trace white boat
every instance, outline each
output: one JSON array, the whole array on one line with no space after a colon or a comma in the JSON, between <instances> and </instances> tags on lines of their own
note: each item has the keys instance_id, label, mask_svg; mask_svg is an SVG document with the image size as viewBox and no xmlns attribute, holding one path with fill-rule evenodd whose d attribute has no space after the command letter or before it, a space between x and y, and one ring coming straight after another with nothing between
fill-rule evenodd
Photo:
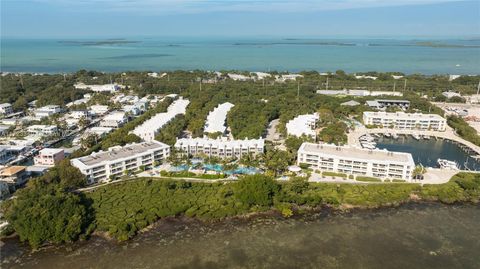
<instances>
[{"instance_id":1,"label":"white boat","mask_svg":"<svg viewBox=\"0 0 480 269\"><path fill-rule=\"evenodd\" d=\"M398 134L394 133L392 135L393 140L394 139L398 139L399 138Z\"/></svg>"},{"instance_id":2,"label":"white boat","mask_svg":"<svg viewBox=\"0 0 480 269\"><path fill-rule=\"evenodd\" d=\"M416 134L412 134L412 137L417 140L421 139L420 138L420 135Z\"/></svg>"},{"instance_id":3,"label":"white boat","mask_svg":"<svg viewBox=\"0 0 480 269\"><path fill-rule=\"evenodd\" d=\"M384 133L384 136L388 138L392 137L391 136L391 134L389 133Z\"/></svg>"},{"instance_id":4,"label":"white boat","mask_svg":"<svg viewBox=\"0 0 480 269\"><path fill-rule=\"evenodd\" d=\"M366 135L359 138L360 141L373 142L375 140L372 136L368 135Z\"/></svg>"},{"instance_id":5,"label":"white boat","mask_svg":"<svg viewBox=\"0 0 480 269\"><path fill-rule=\"evenodd\" d=\"M427 140L431 139L430 138L430 136L428 135L424 135L423 138Z\"/></svg>"},{"instance_id":6,"label":"white boat","mask_svg":"<svg viewBox=\"0 0 480 269\"><path fill-rule=\"evenodd\" d=\"M371 143L365 142L367 143L363 143L361 144L363 148L370 149L374 149L376 148L376 144L372 143Z\"/></svg>"},{"instance_id":7,"label":"white boat","mask_svg":"<svg viewBox=\"0 0 480 269\"><path fill-rule=\"evenodd\" d=\"M458 164L456 162L444 159L438 159L437 162L440 168L444 169L459 170Z\"/></svg>"}]
</instances>

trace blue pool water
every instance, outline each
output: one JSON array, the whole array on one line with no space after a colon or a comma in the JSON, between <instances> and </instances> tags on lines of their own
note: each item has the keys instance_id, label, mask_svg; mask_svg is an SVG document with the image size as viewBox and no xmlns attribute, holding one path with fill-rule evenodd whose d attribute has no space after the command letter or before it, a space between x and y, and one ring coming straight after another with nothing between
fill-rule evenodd
<instances>
[{"instance_id":1,"label":"blue pool water","mask_svg":"<svg viewBox=\"0 0 480 269\"><path fill-rule=\"evenodd\" d=\"M215 171L219 172L223 171L223 169L221 165L217 164L204 164L203 167L206 170L211 171Z\"/></svg>"},{"instance_id":2,"label":"blue pool water","mask_svg":"<svg viewBox=\"0 0 480 269\"><path fill-rule=\"evenodd\" d=\"M225 171L225 173L229 175L234 174L239 174L250 175L260 173L261 171L260 169L252 167L240 167L232 171Z\"/></svg>"},{"instance_id":3,"label":"blue pool water","mask_svg":"<svg viewBox=\"0 0 480 269\"><path fill-rule=\"evenodd\" d=\"M181 165L177 166L172 166L170 169L170 171L175 172L187 171L190 167L187 165Z\"/></svg>"},{"instance_id":4,"label":"blue pool water","mask_svg":"<svg viewBox=\"0 0 480 269\"><path fill-rule=\"evenodd\" d=\"M228 175L237 174L241 174L248 175L260 173L263 172L259 169L254 167L238 167L237 169L224 171L222 165L218 164L205 164L201 167L206 170L209 171L223 172ZM190 166L184 164L182 165L176 166L172 166L170 169L171 172L177 172L188 171L190 168Z\"/></svg>"}]
</instances>

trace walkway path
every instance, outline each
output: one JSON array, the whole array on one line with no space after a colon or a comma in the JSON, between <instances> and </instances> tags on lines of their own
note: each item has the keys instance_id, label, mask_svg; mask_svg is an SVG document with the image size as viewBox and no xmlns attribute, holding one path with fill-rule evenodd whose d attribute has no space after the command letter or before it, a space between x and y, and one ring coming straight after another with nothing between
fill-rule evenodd
<instances>
[{"instance_id":1,"label":"walkway path","mask_svg":"<svg viewBox=\"0 0 480 269\"><path fill-rule=\"evenodd\" d=\"M277 127L280 122L279 123L279 119L275 119L270 122L268 126L267 133L265 140L277 143L276 148L282 150L286 150L286 148L284 144L285 140L281 138L281 134L277 132Z\"/></svg>"},{"instance_id":2,"label":"walkway path","mask_svg":"<svg viewBox=\"0 0 480 269\"><path fill-rule=\"evenodd\" d=\"M159 175L158 176L148 175L140 176L140 174L138 175L131 176L125 179L121 179L107 182L75 190L75 192L86 192L91 191L100 187L103 187L108 185L121 183L125 182L142 178L146 178L154 180L163 180L167 179L172 180L170 179L177 180L181 180L193 182L213 183L217 183L222 181L227 182L231 181L233 180L227 178L215 179L190 178L188 177L163 177Z\"/></svg>"},{"instance_id":3,"label":"walkway path","mask_svg":"<svg viewBox=\"0 0 480 269\"><path fill-rule=\"evenodd\" d=\"M155 173L151 174L147 171L139 174L131 176L127 178L108 182L95 185L75 190L75 192L86 192L94 190L98 188L113 184L117 184L141 178L149 178L153 180L166 180L164 179L183 180L193 182L214 183L223 182L227 183L236 181L227 178L215 179L190 178L188 177L163 177ZM447 182L458 172L480 173L480 171L457 171L448 169L428 168L426 173L424 175L424 180L412 182L410 183L429 184L442 184ZM312 173L308 181L311 182L336 183L359 184L379 184L379 182L364 182L351 179L345 179L338 177L326 176L322 176L316 173ZM384 182L387 184L390 182ZM279 179L277 180L284 181Z\"/></svg>"}]
</instances>

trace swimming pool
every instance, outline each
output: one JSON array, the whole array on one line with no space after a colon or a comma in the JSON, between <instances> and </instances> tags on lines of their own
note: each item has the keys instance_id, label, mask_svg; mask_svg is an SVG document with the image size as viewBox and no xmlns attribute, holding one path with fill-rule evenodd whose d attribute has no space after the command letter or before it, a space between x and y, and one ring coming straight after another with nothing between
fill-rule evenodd
<instances>
[{"instance_id":1,"label":"swimming pool","mask_svg":"<svg viewBox=\"0 0 480 269\"><path fill-rule=\"evenodd\" d=\"M184 165L175 166L171 166L171 168L169 170L172 172L178 172L185 171L189 170L190 167L188 165L182 164Z\"/></svg>"},{"instance_id":2,"label":"swimming pool","mask_svg":"<svg viewBox=\"0 0 480 269\"><path fill-rule=\"evenodd\" d=\"M239 167L233 170L223 170L223 169L222 165L218 164L203 164L202 168L208 171L223 172L228 175L236 174L240 174L249 175L260 173L262 172L262 170L254 167ZM189 165L183 164L178 166L173 166L168 170L171 172L178 172L187 171L191 168ZM195 164L194 166L191 167L195 167Z\"/></svg>"},{"instance_id":3,"label":"swimming pool","mask_svg":"<svg viewBox=\"0 0 480 269\"><path fill-rule=\"evenodd\" d=\"M259 169L254 167L240 167L234 170L225 171L225 173L229 175L234 174L241 174L250 175L259 173L263 172Z\"/></svg>"},{"instance_id":4,"label":"swimming pool","mask_svg":"<svg viewBox=\"0 0 480 269\"><path fill-rule=\"evenodd\" d=\"M223 170L222 166L219 164L204 164L203 167L206 170L220 172L224 171Z\"/></svg>"}]
</instances>

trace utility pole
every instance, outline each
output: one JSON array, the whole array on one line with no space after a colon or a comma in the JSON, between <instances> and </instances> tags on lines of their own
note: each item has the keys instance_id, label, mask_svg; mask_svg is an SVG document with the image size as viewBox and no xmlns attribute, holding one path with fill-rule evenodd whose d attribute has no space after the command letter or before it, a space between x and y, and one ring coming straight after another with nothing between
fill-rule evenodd
<instances>
[{"instance_id":1,"label":"utility pole","mask_svg":"<svg viewBox=\"0 0 480 269\"><path fill-rule=\"evenodd\" d=\"M24 86L22 74L20 74L20 82L22 86L23 90L24 88Z\"/></svg>"},{"instance_id":2,"label":"utility pole","mask_svg":"<svg viewBox=\"0 0 480 269\"><path fill-rule=\"evenodd\" d=\"M477 95L479 95L480 93L480 80L477 87Z\"/></svg>"},{"instance_id":3,"label":"utility pole","mask_svg":"<svg viewBox=\"0 0 480 269\"><path fill-rule=\"evenodd\" d=\"M404 82L404 88L403 90L405 93L407 84L407 79L405 79Z\"/></svg>"},{"instance_id":4,"label":"utility pole","mask_svg":"<svg viewBox=\"0 0 480 269\"><path fill-rule=\"evenodd\" d=\"M328 90L329 84L329 77L327 76L326 86L326 90Z\"/></svg>"},{"instance_id":5,"label":"utility pole","mask_svg":"<svg viewBox=\"0 0 480 269\"><path fill-rule=\"evenodd\" d=\"M393 90L393 92L395 92L396 86L396 81L394 81Z\"/></svg>"},{"instance_id":6,"label":"utility pole","mask_svg":"<svg viewBox=\"0 0 480 269\"><path fill-rule=\"evenodd\" d=\"M167 79L168 83L170 81L169 77L169 74L167 74Z\"/></svg>"},{"instance_id":7,"label":"utility pole","mask_svg":"<svg viewBox=\"0 0 480 269\"><path fill-rule=\"evenodd\" d=\"M299 97L299 93L300 89L299 84L299 80L297 83L297 100Z\"/></svg>"},{"instance_id":8,"label":"utility pole","mask_svg":"<svg viewBox=\"0 0 480 269\"><path fill-rule=\"evenodd\" d=\"M200 91L202 91L202 80L200 80Z\"/></svg>"},{"instance_id":9,"label":"utility pole","mask_svg":"<svg viewBox=\"0 0 480 269\"><path fill-rule=\"evenodd\" d=\"M66 74L65 73L63 74L64 82L66 82Z\"/></svg>"}]
</instances>

